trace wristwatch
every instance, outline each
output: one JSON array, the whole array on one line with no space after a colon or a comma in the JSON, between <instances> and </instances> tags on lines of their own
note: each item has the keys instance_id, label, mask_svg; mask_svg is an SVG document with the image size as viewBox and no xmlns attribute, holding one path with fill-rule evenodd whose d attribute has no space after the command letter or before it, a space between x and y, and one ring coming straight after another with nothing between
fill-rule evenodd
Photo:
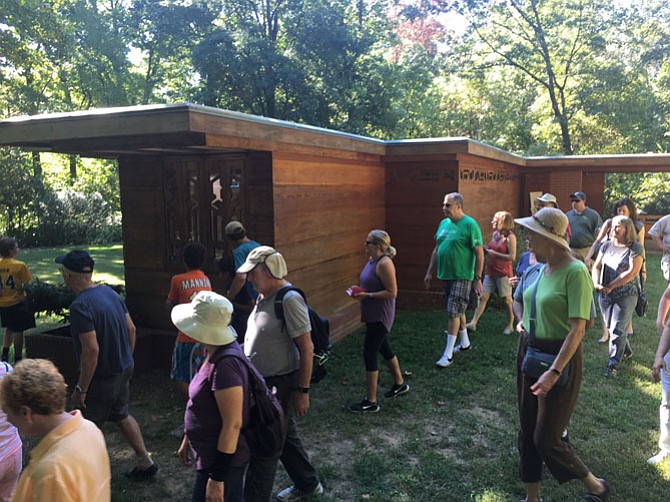
<instances>
[{"instance_id":1,"label":"wristwatch","mask_svg":"<svg viewBox=\"0 0 670 502\"><path fill-rule=\"evenodd\" d=\"M482 278L482 277L478 275L474 275L474 280L480 280L481 282Z\"/></svg>"},{"instance_id":2,"label":"wristwatch","mask_svg":"<svg viewBox=\"0 0 670 502\"><path fill-rule=\"evenodd\" d=\"M80 385L78 384L76 384L74 390L75 392L79 394L83 394L87 393L86 390L82 389Z\"/></svg>"},{"instance_id":3,"label":"wristwatch","mask_svg":"<svg viewBox=\"0 0 670 502\"><path fill-rule=\"evenodd\" d=\"M294 390L300 393L306 394L309 393L309 387L304 387L298 386L294 388Z\"/></svg>"}]
</instances>

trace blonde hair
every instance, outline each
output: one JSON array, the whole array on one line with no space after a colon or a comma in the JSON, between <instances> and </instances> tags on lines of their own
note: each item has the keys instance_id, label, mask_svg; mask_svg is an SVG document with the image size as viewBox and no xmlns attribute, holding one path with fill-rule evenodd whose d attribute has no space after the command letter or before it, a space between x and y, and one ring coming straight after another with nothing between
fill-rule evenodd
<instances>
[{"instance_id":1,"label":"blonde hair","mask_svg":"<svg viewBox=\"0 0 670 502\"><path fill-rule=\"evenodd\" d=\"M625 231L624 236L624 243L628 246L637 241L637 233L632 219L628 217L620 215L612 218L611 227L612 229L617 223L622 225Z\"/></svg>"},{"instance_id":2,"label":"blonde hair","mask_svg":"<svg viewBox=\"0 0 670 502\"><path fill-rule=\"evenodd\" d=\"M499 211L494 214L494 219L500 219L501 223L501 227L497 229L500 231L510 231L514 229L514 221L512 216L510 212L504 211Z\"/></svg>"},{"instance_id":3,"label":"blonde hair","mask_svg":"<svg viewBox=\"0 0 670 502\"><path fill-rule=\"evenodd\" d=\"M397 253L396 249L391 244L391 239L388 233L383 230L374 229L370 231L368 235L370 239L373 244L379 246L383 254L391 258L395 257Z\"/></svg>"},{"instance_id":4,"label":"blonde hair","mask_svg":"<svg viewBox=\"0 0 670 502\"><path fill-rule=\"evenodd\" d=\"M34 413L40 415L52 415L62 413L65 409L67 388L63 377L51 361L44 359L24 359L17 363L13 372L6 375L0 384L0 399L4 409L10 408L14 411L18 411L23 406L27 406Z\"/></svg>"}]
</instances>

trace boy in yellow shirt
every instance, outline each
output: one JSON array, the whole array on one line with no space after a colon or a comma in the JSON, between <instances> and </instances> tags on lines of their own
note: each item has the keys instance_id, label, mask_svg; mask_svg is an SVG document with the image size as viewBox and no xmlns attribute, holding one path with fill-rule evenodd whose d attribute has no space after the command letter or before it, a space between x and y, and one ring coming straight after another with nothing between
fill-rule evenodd
<instances>
[{"instance_id":1,"label":"boy in yellow shirt","mask_svg":"<svg viewBox=\"0 0 670 502\"><path fill-rule=\"evenodd\" d=\"M2 327L6 328L3 344L1 361L8 361L10 345L14 344L14 363L18 362L22 358L23 346L23 334L24 330L35 327L35 320L33 311L26 302L26 287L31 280L31 276L25 263L15 259L19 252L19 248L16 239L4 236L0 241L0 316Z\"/></svg>"}]
</instances>

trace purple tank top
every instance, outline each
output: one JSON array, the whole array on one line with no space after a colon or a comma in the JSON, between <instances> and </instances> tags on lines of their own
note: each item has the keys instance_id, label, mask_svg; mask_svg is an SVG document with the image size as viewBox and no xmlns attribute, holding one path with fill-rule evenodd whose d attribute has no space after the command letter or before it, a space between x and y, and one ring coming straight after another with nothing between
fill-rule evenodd
<instances>
[{"instance_id":1,"label":"purple tank top","mask_svg":"<svg viewBox=\"0 0 670 502\"><path fill-rule=\"evenodd\" d=\"M377 322L382 322L386 329L390 332L394 321L396 300L394 299L375 299L365 298L361 303L361 321L366 323ZM381 291L385 289L381 280L376 273L376 267L380 259L373 261L368 261L364 267L360 275L360 286L364 289L371 293Z\"/></svg>"}]
</instances>

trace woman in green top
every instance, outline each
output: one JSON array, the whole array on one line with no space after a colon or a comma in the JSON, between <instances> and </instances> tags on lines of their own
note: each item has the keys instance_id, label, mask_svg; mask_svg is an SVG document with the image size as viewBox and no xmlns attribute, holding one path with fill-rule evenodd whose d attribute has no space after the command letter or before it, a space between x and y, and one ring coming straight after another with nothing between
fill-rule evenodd
<instances>
[{"instance_id":1,"label":"woman in green top","mask_svg":"<svg viewBox=\"0 0 670 502\"><path fill-rule=\"evenodd\" d=\"M584 498L591 501L604 501L608 499L610 488L606 481L595 477L574 451L569 443L561 440L562 433L569 423L577 402L581 383L583 357L581 343L591 311L592 285L586 265L572 257L565 237L568 224L567 218L559 209L543 208L531 217L514 220L526 229L529 248L544 266L536 281L527 288L523 297L523 332L520 337L517 358L517 390L520 419L519 447L521 480L526 484L526 497L523 502L539 502L543 463L559 483L575 479L581 479L587 493ZM534 346L542 352L557 355L551 367L537 378L526 375L520 370L529 342L530 317L533 303L535 303ZM554 387L563 371L568 371L567 385L561 387Z\"/></svg>"}]
</instances>

